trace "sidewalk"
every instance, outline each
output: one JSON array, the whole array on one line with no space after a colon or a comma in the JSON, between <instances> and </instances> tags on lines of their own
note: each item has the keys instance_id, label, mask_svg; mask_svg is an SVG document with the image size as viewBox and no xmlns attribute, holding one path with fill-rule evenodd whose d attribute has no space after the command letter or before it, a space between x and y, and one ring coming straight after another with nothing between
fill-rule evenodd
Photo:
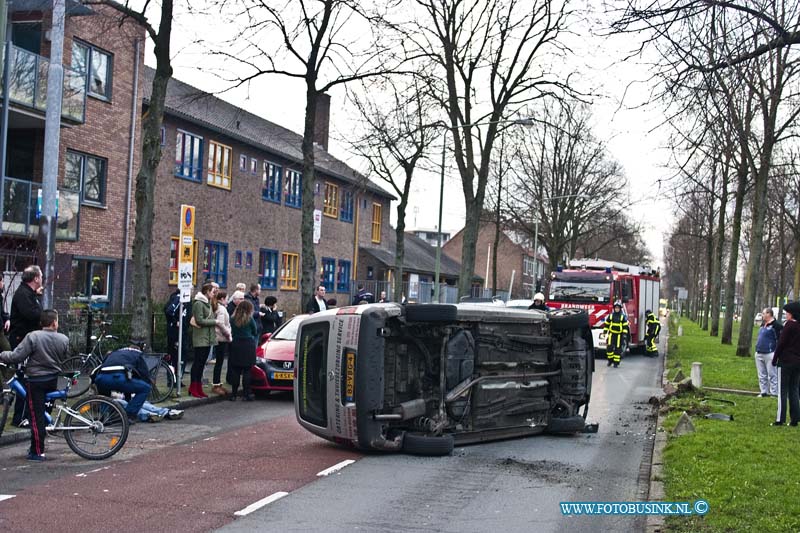
<instances>
[{"instance_id":1,"label":"sidewalk","mask_svg":"<svg viewBox=\"0 0 800 533\"><path fill-rule=\"evenodd\" d=\"M210 379L203 379L209 384L204 384L203 389L208 396L207 398L196 398L189 396L187 387L181 387L181 397L175 397L173 391L173 396L169 399L155 405L162 407L184 410L190 408L217 402L224 400L227 396L221 396L211 392L212 385ZM4 446L30 440L30 432L29 428L18 428L10 425L11 413L9 413L9 417L8 424L0 438L0 446ZM204 372L204 378L206 373L210 373L214 366L208 363ZM223 375L224 377L227 365L227 360L223 365ZM184 373L184 381L188 380L188 371ZM78 399L76 398L69 402L71 404Z\"/></svg>"}]
</instances>

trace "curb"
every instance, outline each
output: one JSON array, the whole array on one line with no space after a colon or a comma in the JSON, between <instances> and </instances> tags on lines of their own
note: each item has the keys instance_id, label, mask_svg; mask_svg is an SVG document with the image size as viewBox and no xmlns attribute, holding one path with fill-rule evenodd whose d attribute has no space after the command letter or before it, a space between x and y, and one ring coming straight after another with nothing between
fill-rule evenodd
<instances>
[{"instance_id":1,"label":"curb","mask_svg":"<svg viewBox=\"0 0 800 533\"><path fill-rule=\"evenodd\" d=\"M648 501L664 501L665 495L663 477L664 468L663 461L663 452L666 446L667 440L667 432L662 430L664 419L659 408L656 424L651 463ZM645 521L645 531L649 533L655 533L665 531L665 516L661 515L648 515ZM667 381L668 372L667 359L669 336L665 338L664 357L664 366L661 381L662 390Z\"/></svg>"},{"instance_id":2,"label":"curb","mask_svg":"<svg viewBox=\"0 0 800 533\"><path fill-rule=\"evenodd\" d=\"M174 402L169 404L165 402L157 405L161 407L184 410L190 408L208 404L216 403L224 400L227 396L211 394L206 398L195 398L187 395L179 398L173 398ZM15 444L21 442L30 440L30 431L26 428L20 428L4 432L0 439L0 447Z\"/></svg>"}]
</instances>

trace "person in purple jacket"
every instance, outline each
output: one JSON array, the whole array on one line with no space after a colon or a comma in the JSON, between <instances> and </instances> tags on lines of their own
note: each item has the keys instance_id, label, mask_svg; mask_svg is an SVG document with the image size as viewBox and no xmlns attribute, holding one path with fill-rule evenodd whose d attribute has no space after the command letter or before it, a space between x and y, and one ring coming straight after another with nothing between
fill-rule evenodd
<instances>
[{"instance_id":1,"label":"person in purple jacket","mask_svg":"<svg viewBox=\"0 0 800 533\"><path fill-rule=\"evenodd\" d=\"M772 362L772 366L778 366L778 379L779 383L778 406L776 421L771 424L774 426L782 426L786 423L787 400L788 396L788 407L790 418L790 426L797 426L800 419L800 321L800 300L786 304L783 308L786 313L786 319L775 350Z\"/></svg>"}]
</instances>

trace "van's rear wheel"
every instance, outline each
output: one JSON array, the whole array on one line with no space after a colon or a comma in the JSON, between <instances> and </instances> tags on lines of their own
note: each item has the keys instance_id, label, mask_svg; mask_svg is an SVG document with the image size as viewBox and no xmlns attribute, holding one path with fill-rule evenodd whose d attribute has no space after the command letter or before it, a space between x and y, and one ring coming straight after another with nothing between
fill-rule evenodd
<instances>
[{"instance_id":1,"label":"van's rear wheel","mask_svg":"<svg viewBox=\"0 0 800 533\"><path fill-rule=\"evenodd\" d=\"M418 305L409 305L405 306L405 316L407 321L412 322L451 323L457 321L457 309L455 305L441 304L420 304Z\"/></svg>"},{"instance_id":2,"label":"van's rear wheel","mask_svg":"<svg viewBox=\"0 0 800 533\"><path fill-rule=\"evenodd\" d=\"M432 436L423 435L418 433L406 432L404 435L402 449L406 453L418 455L433 456L441 456L451 454L454 448L454 440L452 435Z\"/></svg>"}]
</instances>

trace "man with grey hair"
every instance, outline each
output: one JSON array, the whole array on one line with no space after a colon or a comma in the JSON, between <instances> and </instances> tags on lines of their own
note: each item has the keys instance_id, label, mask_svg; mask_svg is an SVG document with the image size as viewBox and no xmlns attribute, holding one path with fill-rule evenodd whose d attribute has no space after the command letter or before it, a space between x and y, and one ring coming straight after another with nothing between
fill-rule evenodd
<instances>
[{"instance_id":1,"label":"man with grey hair","mask_svg":"<svg viewBox=\"0 0 800 533\"><path fill-rule=\"evenodd\" d=\"M756 344L755 357L755 363L757 369L760 393L759 397L777 396L778 392L778 370L772 364L773 355L783 326L775 320L772 308L765 308L762 312L762 325L759 330Z\"/></svg>"}]
</instances>

